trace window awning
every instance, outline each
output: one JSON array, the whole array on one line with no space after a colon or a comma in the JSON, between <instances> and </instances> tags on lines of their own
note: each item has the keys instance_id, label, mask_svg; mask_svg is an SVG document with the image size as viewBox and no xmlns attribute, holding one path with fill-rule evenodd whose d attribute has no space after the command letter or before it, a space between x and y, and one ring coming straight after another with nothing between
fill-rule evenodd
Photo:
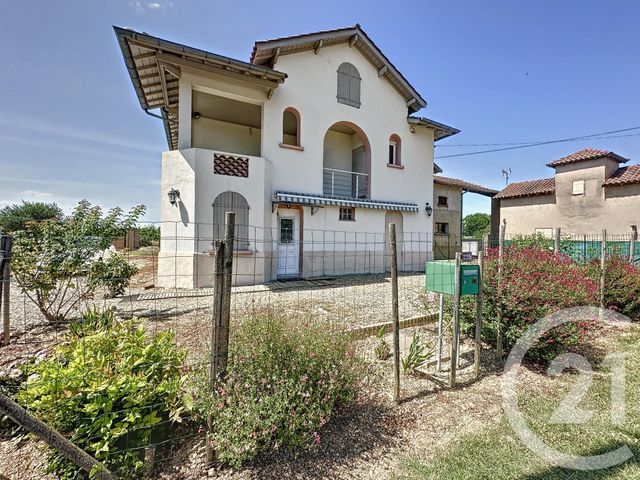
<instances>
[{"instance_id":1,"label":"window awning","mask_svg":"<svg viewBox=\"0 0 640 480\"><path fill-rule=\"evenodd\" d=\"M277 204L297 204L318 206L322 206L326 205L330 206L347 207L366 208L397 211L418 212L418 204L409 203L362 199L355 199L322 195L288 192L275 192L273 202Z\"/></svg>"}]
</instances>

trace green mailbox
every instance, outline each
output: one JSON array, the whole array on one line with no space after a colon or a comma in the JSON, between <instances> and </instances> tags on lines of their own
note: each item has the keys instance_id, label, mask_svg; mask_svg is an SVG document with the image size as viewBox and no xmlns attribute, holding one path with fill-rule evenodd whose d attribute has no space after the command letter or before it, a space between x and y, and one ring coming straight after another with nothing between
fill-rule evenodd
<instances>
[{"instance_id":1,"label":"green mailbox","mask_svg":"<svg viewBox=\"0 0 640 480\"><path fill-rule=\"evenodd\" d=\"M425 267L426 276L425 281L426 290L444 294L453 295L455 288L455 261L448 261L430 261L426 262ZM460 295L477 295L479 291L479 266L471 264L461 264Z\"/></svg>"}]
</instances>

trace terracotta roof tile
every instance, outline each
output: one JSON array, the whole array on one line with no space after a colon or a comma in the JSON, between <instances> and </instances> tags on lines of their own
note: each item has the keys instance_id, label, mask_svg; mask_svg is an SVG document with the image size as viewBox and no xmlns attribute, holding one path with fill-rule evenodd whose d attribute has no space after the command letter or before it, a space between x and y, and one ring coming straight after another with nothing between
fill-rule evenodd
<instances>
[{"instance_id":1,"label":"terracotta roof tile","mask_svg":"<svg viewBox=\"0 0 640 480\"><path fill-rule=\"evenodd\" d=\"M629 160L611 151L589 148L584 149L559 159L547 164L547 166L554 168L559 166L596 159L603 157L608 157L621 163L625 163Z\"/></svg>"},{"instance_id":2,"label":"terracotta roof tile","mask_svg":"<svg viewBox=\"0 0 640 480\"><path fill-rule=\"evenodd\" d=\"M459 187L470 192L476 193L489 196L492 196L498 193L498 190L491 189L480 185L453 178L445 177L438 175L434 175L434 183L452 186Z\"/></svg>"},{"instance_id":3,"label":"terracotta roof tile","mask_svg":"<svg viewBox=\"0 0 640 480\"><path fill-rule=\"evenodd\" d=\"M501 199L524 197L548 194L551 194L555 192L555 178L550 178L548 179L544 179L519 182L509 184L506 188L499 192L494 198Z\"/></svg>"},{"instance_id":4,"label":"terracotta roof tile","mask_svg":"<svg viewBox=\"0 0 640 480\"><path fill-rule=\"evenodd\" d=\"M612 186L630 184L640 183L640 165L633 165L631 166L618 168L603 184L605 186Z\"/></svg>"}]
</instances>

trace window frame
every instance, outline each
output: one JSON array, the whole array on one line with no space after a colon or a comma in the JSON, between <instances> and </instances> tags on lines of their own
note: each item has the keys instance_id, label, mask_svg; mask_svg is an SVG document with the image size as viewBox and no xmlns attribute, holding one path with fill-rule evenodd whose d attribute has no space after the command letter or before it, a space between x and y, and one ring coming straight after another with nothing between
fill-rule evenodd
<instances>
[{"instance_id":1,"label":"window frame","mask_svg":"<svg viewBox=\"0 0 640 480\"><path fill-rule=\"evenodd\" d=\"M439 194L438 198L437 207L442 208L447 208L449 207L448 202L448 197L446 196L440 196ZM444 199L444 202L441 202L442 199Z\"/></svg>"},{"instance_id":2,"label":"window frame","mask_svg":"<svg viewBox=\"0 0 640 480\"><path fill-rule=\"evenodd\" d=\"M450 231L448 222L435 222L435 233L437 234L444 235L448 235ZM446 227L443 229L446 231L440 231L439 227L437 226L442 226Z\"/></svg>"},{"instance_id":3,"label":"window frame","mask_svg":"<svg viewBox=\"0 0 640 480\"><path fill-rule=\"evenodd\" d=\"M343 104L357 108L361 108L361 85L362 79L357 68L349 62L344 62L339 65L336 73L337 77L337 102ZM341 95L342 91L346 91L346 96Z\"/></svg>"},{"instance_id":4,"label":"window frame","mask_svg":"<svg viewBox=\"0 0 640 480\"><path fill-rule=\"evenodd\" d=\"M575 196L582 196L586 195L586 184L585 180L574 180L572 183L572 195ZM582 191L576 191L576 186L580 184L580 190Z\"/></svg>"},{"instance_id":5,"label":"window frame","mask_svg":"<svg viewBox=\"0 0 640 480\"><path fill-rule=\"evenodd\" d=\"M299 112L296 108L292 107L287 107L283 110L282 117L282 140L278 145L283 148L287 148L295 150L303 151L304 149L301 145L301 116ZM285 116L287 114L292 114L296 121L296 144L287 143L285 140L285 130L284 132Z\"/></svg>"},{"instance_id":6,"label":"window frame","mask_svg":"<svg viewBox=\"0 0 640 480\"><path fill-rule=\"evenodd\" d=\"M355 211L355 207L339 207L339 221L354 221L356 220ZM348 212L348 217L350 218L343 218L343 212Z\"/></svg>"},{"instance_id":7,"label":"window frame","mask_svg":"<svg viewBox=\"0 0 640 480\"><path fill-rule=\"evenodd\" d=\"M389 144L390 149L393 145L393 160L390 162L391 158L388 158L387 165L388 167L403 168L401 159L402 149L402 145L400 137L395 133L389 136ZM390 156L392 152L388 151L388 156Z\"/></svg>"}]
</instances>

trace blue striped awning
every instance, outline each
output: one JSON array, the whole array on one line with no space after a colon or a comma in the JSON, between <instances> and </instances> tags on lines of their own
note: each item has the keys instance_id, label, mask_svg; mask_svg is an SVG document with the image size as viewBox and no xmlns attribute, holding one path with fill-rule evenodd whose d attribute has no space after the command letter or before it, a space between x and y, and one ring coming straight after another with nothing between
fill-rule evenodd
<instances>
[{"instance_id":1,"label":"blue striped awning","mask_svg":"<svg viewBox=\"0 0 640 480\"><path fill-rule=\"evenodd\" d=\"M418 205L411 203L349 198L329 196L323 195L276 191L274 194L273 202L277 204L281 203L286 204L297 204L319 206L329 205L330 206L347 207L366 208L386 210L414 212L418 212Z\"/></svg>"}]
</instances>

